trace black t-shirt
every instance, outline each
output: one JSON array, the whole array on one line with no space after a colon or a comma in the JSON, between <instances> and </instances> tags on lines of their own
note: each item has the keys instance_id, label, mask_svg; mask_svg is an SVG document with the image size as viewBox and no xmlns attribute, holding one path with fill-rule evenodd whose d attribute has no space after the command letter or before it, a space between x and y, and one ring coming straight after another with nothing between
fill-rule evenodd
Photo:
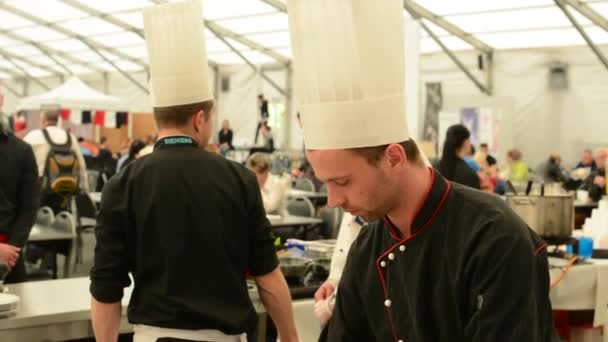
<instances>
[{"instance_id":1,"label":"black t-shirt","mask_svg":"<svg viewBox=\"0 0 608 342\"><path fill-rule=\"evenodd\" d=\"M228 334L240 334L254 326L257 316L249 298L245 278L247 273L256 276L267 274L278 266L276 251L255 175L244 167L220 156L198 149L189 137L168 137L158 141L154 153L135 161L109 181L103 191L101 209L97 220L95 262L91 272L91 293L100 302L117 302L123 297L123 288L130 284L129 273L134 277L134 287L128 309L128 318L131 323L178 329L216 329Z\"/></svg>"},{"instance_id":2,"label":"black t-shirt","mask_svg":"<svg viewBox=\"0 0 608 342\"><path fill-rule=\"evenodd\" d=\"M430 192L411 225L412 233L410 237L402 239L393 223L387 218L364 227L351 248L340 284L333 316L329 326L327 341L336 342L359 341L462 341L477 342L500 341L550 342L558 341L553 327L551 303L549 297L549 277L546 244L498 197L447 181L437 174Z\"/></svg>"},{"instance_id":3,"label":"black t-shirt","mask_svg":"<svg viewBox=\"0 0 608 342\"><path fill-rule=\"evenodd\" d=\"M223 129L219 131L218 135L220 144L226 143L230 147L232 147L233 133L234 132L230 129L228 129L225 133Z\"/></svg>"},{"instance_id":4,"label":"black t-shirt","mask_svg":"<svg viewBox=\"0 0 608 342\"><path fill-rule=\"evenodd\" d=\"M268 106L268 101L266 100L262 100L262 102L260 106L260 113L262 120L264 120L268 119L269 115Z\"/></svg>"},{"instance_id":5,"label":"black t-shirt","mask_svg":"<svg viewBox=\"0 0 608 342\"><path fill-rule=\"evenodd\" d=\"M22 247L27 241L31 228L34 223L40 200L40 186L36 162L31 146L16 137L11 133L0 133L0 234L6 234L9 238L9 244Z\"/></svg>"}]
</instances>

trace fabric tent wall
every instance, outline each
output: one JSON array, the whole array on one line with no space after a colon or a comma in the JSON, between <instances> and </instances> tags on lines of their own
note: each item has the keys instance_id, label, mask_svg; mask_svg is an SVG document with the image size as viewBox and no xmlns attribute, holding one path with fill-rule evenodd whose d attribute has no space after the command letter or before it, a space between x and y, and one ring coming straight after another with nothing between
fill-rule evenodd
<instances>
[{"instance_id":1,"label":"fabric tent wall","mask_svg":"<svg viewBox=\"0 0 608 342\"><path fill-rule=\"evenodd\" d=\"M500 142L499 160L503 160L507 150L514 147L522 150L525 159L533 169L553 152L560 153L566 165L576 162L582 149L608 145L608 127L605 123L608 110L608 72L587 47L571 47L567 48L514 50L496 52L494 58L494 93L492 98L482 94L444 54L425 55L421 60L421 72L422 82L435 81L442 82L444 98L444 111L459 111L464 107L488 107L503 114L500 126ZM557 61L569 64L569 89L561 91L549 90L548 84L549 64ZM472 70L476 69L476 54L468 52L458 54Z\"/></svg>"},{"instance_id":2,"label":"fabric tent wall","mask_svg":"<svg viewBox=\"0 0 608 342\"><path fill-rule=\"evenodd\" d=\"M260 115L257 99L258 94L263 94L268 101L286 104L286 98L259 75L246 65L233 66L221 67L220 72L221 78L229 78L230 90L225 92L219 89L217 114L218 122L215 128L214 141L217 141L217 134L224 119L228 119L234 132L233 143L238 146L250 146L253 142ZM286 112L280 128L275 127L272 132L275 140L275 147L286 147L286 134L285 127L293 126L295 114ZM271 79L280 86L286 88L286 75L283 70L265 72ZM289 124L284 120L292 120Z\"/></svg>"},{"instance_id":3,"label":"fabric tent wall","mask_svg":"<svg viewBox=\"0 0 608 342\"><path fill-rule=\"evenodd\" d=\"M489 97L481 93L443 53L422 56L420 60L421 92L424 82L442 82L445 111L459 111L464 107L487 107L502 114L500 125L500 148L498 156L502 161L507 149L515 147L521 149L530 166L534 167L552 152L560 152L566 163L577 161L580 150L608 144L608 125L604 124L608 108L608 72L586 46L564 48L497 51L494 57L494 95ZM231 89L227 92L219 91L217 116L218 124L225 118L230 120L235 132L235 141L252 142L259 114L255 97L262 92L271 100L284 100L283 96L246 65L222 67L220 74L230 76ZM130 101L132 112L151 112L148 96L119 74L109 74L108 93ZM564 91L549 91L548 86L548 64L558 61L569 64L569 89ZM298 149L302 148L302 139L296 117L297 106L297 95L294 91L292 112L284 126L291 132L291 148ZM99 75L85 75L81 78L96 89L104 91L104 79ZM476 53L459 51L458 56L474 71L477 66ZM286 71L267 72L280 85L285 87ZM14 110L16 97L4 90L6 96L5 111L10 112ZM46 91L29 81L29 96ZM285 135L280 129L274 132L278 146L283 146ZM61 83L59 78L41 79L52 88ZM146 73L133 73L139 81L146 84L147 78ZM18 90L24 89L22 82L8 81L9 85ZM419 106L419 116L424 108L423 101ZM219 124L214 130L214 140L219 128ZM608 48L602 47L603 51L608 54ZM483 75L476 72L482 80ZM419 97L424 100L424 93Z\"/></svg>"}]
</instances>

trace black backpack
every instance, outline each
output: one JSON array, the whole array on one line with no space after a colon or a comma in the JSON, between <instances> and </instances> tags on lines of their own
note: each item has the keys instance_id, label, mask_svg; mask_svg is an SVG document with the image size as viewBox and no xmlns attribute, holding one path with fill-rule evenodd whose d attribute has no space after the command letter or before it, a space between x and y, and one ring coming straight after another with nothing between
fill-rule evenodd
<instances>
[{"instance_id":1,"label":"black backpack","mask_svg":"<svg viewBox=\"0 0 608 342\"><path fill-rule=\"evenodd\" d=\"M43 129L42 132L50 147L47 157L44 170L42 182L43 191L57 194L64 198L68 198L73 195L79 192L80 168L77 155L72 149L72 140L70 135L66 130L67 142L61 145L53 143L46 129Z\"/></svg>"}]
</instances>

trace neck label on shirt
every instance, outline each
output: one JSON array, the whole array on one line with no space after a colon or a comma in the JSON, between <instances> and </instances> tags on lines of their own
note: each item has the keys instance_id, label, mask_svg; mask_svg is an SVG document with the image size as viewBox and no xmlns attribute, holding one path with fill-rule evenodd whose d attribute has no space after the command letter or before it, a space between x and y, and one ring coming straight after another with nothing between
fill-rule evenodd
<instances>
[{"instance_id":1,"label":"neck label on shirt","mask_svg":"<svg viewBox=\"0 0 608 342\"><path fill-rule=\"evenodd\" d=\"M169 147L198 147L198 143L190 137L186 136L169 136L171 137L166 137L158 140L155 145L155 150L164 148Z\"/></svg>"}]
</instances>

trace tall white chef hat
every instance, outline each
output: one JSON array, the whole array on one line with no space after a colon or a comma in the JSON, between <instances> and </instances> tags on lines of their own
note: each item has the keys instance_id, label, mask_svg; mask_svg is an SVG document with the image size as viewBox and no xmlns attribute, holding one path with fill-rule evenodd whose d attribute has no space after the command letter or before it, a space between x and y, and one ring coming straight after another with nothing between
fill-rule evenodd
<instances>
[{"instance_id":1,"label":"tall white chef hat","mask_svg":"<svg viewBox=\"0 0 608 342\"><path fill-rule=\"evenodd\" d=\"M144 10L144 28L150 68L150 89L153 107L163 107L196 103L214 99L209 84L209 76L201 0L189 0L187 1L170 3L149 7Z\"/></svg>"},{"instance_id":2,"label":"tall white chef hat","mask_svg":"<svg viewBox=\"0 0 608 342\"><path fill-rule=\"evenodd\" d=\"M308 149L337 149L376 146L405 141L409 138L405 108L405 78L403 0L288 0L287 4L295 69L295 84L301 110L305 144Z\"/></svg>"}]
</instances>

